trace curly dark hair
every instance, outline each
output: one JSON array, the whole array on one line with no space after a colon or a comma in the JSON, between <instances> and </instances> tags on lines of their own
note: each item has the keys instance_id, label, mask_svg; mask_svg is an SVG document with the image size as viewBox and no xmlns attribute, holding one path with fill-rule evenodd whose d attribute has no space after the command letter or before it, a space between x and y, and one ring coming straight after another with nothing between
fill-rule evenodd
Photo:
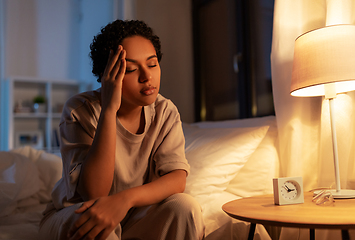
<instances>
[{"instance_id":1,"label":"curly dark hair","mask_svg":"<svg viewBox=\"0 0 355 240\"><path fill-rule=\"evenodd\" d=\"M161 44L158 36L154 34L152 29L145 23L143 21L135 20L125 21L121 20L117 20L110 23L101 29L101 32L94 37L93 41L90 45L91 51L89 55L92 61L92 73L97 77L98 77L97 81L101 83L101 77L105 69L107 62L110 50L116 50L118 46L125 38L138 35L143 37L151 41L155 49L159 63L162 57L161 48Z\"/></svg>"}]
</instances>

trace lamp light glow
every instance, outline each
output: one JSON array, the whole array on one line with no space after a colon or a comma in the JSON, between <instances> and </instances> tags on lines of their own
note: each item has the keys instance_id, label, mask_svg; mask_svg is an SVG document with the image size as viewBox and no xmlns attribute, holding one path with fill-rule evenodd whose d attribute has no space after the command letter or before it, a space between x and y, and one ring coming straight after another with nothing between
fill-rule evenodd
<instances>
[{"instance_id":1,"label":"lamp light glow","mask_svg":"<svg viewBox=\"0 0 355 240\"><path fill-rule=\"evenodd\" d=\"M355 90L355 25L344 24L342 25L333 25L311 31L301 35L295 41L291 88L291 96L297 96L307 97L314 96L325 96L323 84L335 83L336 93L346 92Z\"/></svg>"},{"instance_id":2,"label":"lamp light glow","mask_svg":"<svg viewBox=\"0 0 355 240\"><path fill-rule=\"evenodd\" d=\"M329 101L333 149L334 164L336 188L332 193L335 198L355 198L355 190L345 190L341 189L340 182L339 165L334 111L334 99L337 94L355 90L355 25L344 24L329 26L308 32L298 37L295 42L293 66L292 72L291 89L290 93L292 96L303 97L325 96Z\"/></svg>"}]
</instances>

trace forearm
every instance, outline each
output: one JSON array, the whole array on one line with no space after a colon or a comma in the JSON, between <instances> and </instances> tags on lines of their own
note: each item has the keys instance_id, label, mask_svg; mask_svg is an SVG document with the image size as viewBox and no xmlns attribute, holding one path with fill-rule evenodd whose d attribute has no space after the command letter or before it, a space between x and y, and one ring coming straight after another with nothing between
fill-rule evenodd
<instances>
[{"instance_id":1,"label":"forearm","mask_svg":"<svg viewBox=\"0 0 355 240\"><path fill-rule=\"evenodd\" d=\"M103 111L101 113L97 128L92 145L83 163L78 184L78 191L85 201L87 200L108 195L112 185L114 172L116 139L116 113L112 111Z\"/></svg>"},{"instance_id":2,"label":"forearm","mask_svg":"<svg viewBox=\"0 0 355 240\"><path fill-rule=\"evenodd\" d=\"M125 198L129 202L131 207L139 207L146 206L158 203L170 196L176 193L180 193L184 191L186 182L186 172L183 170L175 170L161 177L154 181L147 184L126 190L118 194L124 194Z\"/></svg>"}]
</instances>

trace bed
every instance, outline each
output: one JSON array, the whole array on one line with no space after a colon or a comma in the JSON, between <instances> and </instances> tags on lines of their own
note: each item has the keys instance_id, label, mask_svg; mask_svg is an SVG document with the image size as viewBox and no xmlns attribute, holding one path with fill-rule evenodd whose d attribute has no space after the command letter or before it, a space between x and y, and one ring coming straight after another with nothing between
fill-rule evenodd
<instances>
[{"instance_id":1,"label":"bed","mask_svg":"<svg viewBox=\"0 0 355 240\"><path fill-rule=\"evenodd\" d=\"M221 207L224 203L239 198L272 193L272 178L278 176L279 161L277 151L277 133L276 120L274 116L257 118L211 122L200 122L191 124L182 123L186 141L186 155L191 167L191 173L188 177L185 192L195 197L202 207L204 219L206 227L205 232L206 240L222 239L227 240L247 239L249 223L244 222L233 219L223 212ZM38 225L46 205L50 200L51 191L55 184L61 176L62 163L59 156L28 147L24 147L6 152L0 152L0 239L25 240L37 240ZM270 231L261 225L257 225L255 239L270 239Z\"/></svg>"}]
</instances>

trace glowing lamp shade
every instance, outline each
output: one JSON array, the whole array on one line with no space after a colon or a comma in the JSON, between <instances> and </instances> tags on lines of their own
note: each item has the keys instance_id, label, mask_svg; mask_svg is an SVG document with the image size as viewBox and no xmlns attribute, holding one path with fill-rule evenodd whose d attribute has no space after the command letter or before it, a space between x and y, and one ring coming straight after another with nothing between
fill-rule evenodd
<instances>
[{"instance_id":1,"label":"glowing lamp shade","mask_svg":"<svg viewBox=\"0 0 355 240\"><path fill-rule=\"evenodd\" d=\"M291 95L300 97L321 96L325 95L324 85L333 85L335 94L355 90L355 25L347 25L335 25L313 30L302 35L297 38L295 44L293 65L291 87Z\"/></svg>"},{"instance_id":2,"label":"glowing lamp shade","mask_svg":"<svg viewBox=\"0 0 355 240\"><path fill-rule=\"evenodd\" d=\"M332 25L305 33L297 38L295 42L291 86L291 95L300 97L323 96L329 100L329 107L333 148L333 152L335 176L336 189L332 191L334 198L355 198L355 190L349 189L341 189L337 143L334 108L334 99L338 93L348 92L355 90L355 25Z\"/></svg>"}]
</instances>

